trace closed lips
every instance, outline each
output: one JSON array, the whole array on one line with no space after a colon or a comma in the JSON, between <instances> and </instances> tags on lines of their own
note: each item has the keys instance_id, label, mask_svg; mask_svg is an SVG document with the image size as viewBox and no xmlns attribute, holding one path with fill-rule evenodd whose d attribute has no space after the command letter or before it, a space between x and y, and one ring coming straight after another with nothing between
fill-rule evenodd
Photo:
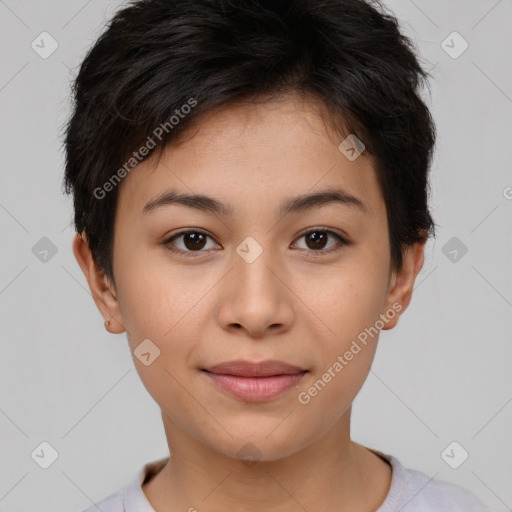
<instances>
[{"instance_id":1,"label":"closed lips","mask_svg":"<svg viewBox=\"0 0 512 512\"><path fill-rule=\"evenodd\" d=\"M202 370L215 384L220 391L245 402L264 402L278 397L299 384L299 382L308 371L302 368L279 361L266 361L259 363L239 360L219 364Z\"/></svg>"},{"instance_id":2,"label":"closed lips","mask_svg":"<svg viewBox=\"0 0 512 512\"><path fill-rule=\"evenodd\" d=\"M221 363L202 370L216 374L237 376L242 377L264 377L284 375L289 375L305 373L308 371L300 367L286 363L282 361L272 360L263 361L258 363L244 360L238 360Z\"/></svg>"}]
</instances>

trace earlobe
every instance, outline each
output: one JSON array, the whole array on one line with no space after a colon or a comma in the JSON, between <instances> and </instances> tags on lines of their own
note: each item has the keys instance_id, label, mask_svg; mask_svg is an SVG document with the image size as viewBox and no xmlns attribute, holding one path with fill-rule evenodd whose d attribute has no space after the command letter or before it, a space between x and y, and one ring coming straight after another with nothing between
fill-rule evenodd
<instances>
[{"instance_id":1,"label":"earlobe","mask_svg":"<svg viewBox=\"0 0 512 512\"><path fill-rule=\"evenodd\" d=\"M85 234L76 233L72 246L74 255L86 278L93 298L100 312L105 319L105 328L112 333L120 333L124 331L124 326L122 322L117 296L113 290L114 286L103 271L99 269L91 253Z\"/></svg>"},{"instance_id":2,"label":"earlobe","mask_svg":"<svg viewBox=\"0 0 512 512\"><path fill-rule=\"evenodd\" d=\"M398 310L402 313L408 306L412 297L412 293L417 275L420 271L423 265L424 259L424 250L425 242L418 242L406 248L404 252L402 265L400 269L394 272L391 278L385 305L385 312L391 309ZM388 330L394 328L398 322L399 316L397 313L384 327L383 330Z\"/></svg>"}]
</instances>

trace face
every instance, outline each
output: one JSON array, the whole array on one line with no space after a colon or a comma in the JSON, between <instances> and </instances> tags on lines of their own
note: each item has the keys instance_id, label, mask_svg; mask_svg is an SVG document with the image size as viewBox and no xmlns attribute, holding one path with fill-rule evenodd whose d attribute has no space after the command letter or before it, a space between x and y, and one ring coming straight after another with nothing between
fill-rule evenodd
<instances>
[{"instance_id":1,"label":"face","mask_svg":"<svg viewBox=\"0 0 512 512\"><path fill-rule=\"evenodd\" d=\"M159 160L148 160L138 165L122 182L116 213L113 258L115 288L94 294L104 314L117 319L116 332L126 330L135 365L147 390L161 408L167 432L186 432L192 439L234 458L249 441L258 448L261 460L274 460L298 452L347 420L352 402L367 376L374 357L379 330L392 328L408 302L415 275L421 266L419 250L404 258L403 273L391 273L386 209L370 156L364 154L351 161L337 147L342 141L328 135L316 101L292 96L257 105L229 106L203 119L194 134L181 144L167 147ZM293 376L268 378L253 387L246 378L214 378L204 370L232 360L261 361L278 360L306 371ZM222 387L220 381L241 389L238 396ZM117 301L105 297L112 292Z\"/></svg>"}]
</instances>

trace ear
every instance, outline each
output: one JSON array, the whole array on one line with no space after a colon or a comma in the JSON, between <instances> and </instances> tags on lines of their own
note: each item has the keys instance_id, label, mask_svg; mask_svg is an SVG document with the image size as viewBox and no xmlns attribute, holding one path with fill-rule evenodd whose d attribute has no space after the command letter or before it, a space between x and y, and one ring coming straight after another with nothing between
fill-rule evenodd
<instances>
[{"instance_id":1,"label":"ear","mask_svg":"<svg viewBox=\"0 0 512 512\"><path fill-rule=\"evenodd\" d=\"M392 309L396 309L396 304L400 304L401 308L399 311L402 312L407 308L411 300L416 277L423 265L424 259L424 247L426 242L419 242L408 246L404 253L402 267L397 271L393 271L390 277L388 291L385 304L385 311ZM393 328L398 322L399 316L398 314L386 322L382 330L388 330ZM395 308L392 308L393 304L395 304Z\"/></svg>"},{"instance_id":2,"label":"ear","mask_svg":"<svg viewBox=\"0 0 512 512\"><path fill-rule=\"evenodd\" d=\"M105 326L108 331L112 333L120 333L124 331L124 327L115 290L115 286L102 270L99 269L94 260L84 232L83 234L76 233L72 244L73 252L87 280L94 300L100 312L109 324Z\"/></svg>"}]
</instances>

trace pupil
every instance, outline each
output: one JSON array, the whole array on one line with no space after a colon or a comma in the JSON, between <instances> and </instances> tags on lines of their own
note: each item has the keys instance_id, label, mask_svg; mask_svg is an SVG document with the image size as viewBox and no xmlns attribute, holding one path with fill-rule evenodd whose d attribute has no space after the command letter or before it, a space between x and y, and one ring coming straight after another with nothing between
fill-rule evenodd
<instances>
[{"instance_id":1,"label":"pupil","mask_svg":"<svg viewBox=\"0 0 512 512\"><path fill-rule=\"evenodd\" d=\"M313 240L313 244L314 246L309 248L316 249L320 249L324 247L325 245L326 236L325 233L319 232L313 232L308 235L309 240Z\"/></svg>"},{"instance_id":2,"label":"pupil","mask_svg":"<svg viewBox=\"0 0 512 512\"><path fill-rule=\"evenodd\" d=\"M190 233L185 235L184 240L185 246L189 249L199 249L203 247L204 247L204 242L206 237L201 233ZM186 242L191 242L189 241L193 242L191 244Z\"/></svg>"}]
</instances>

